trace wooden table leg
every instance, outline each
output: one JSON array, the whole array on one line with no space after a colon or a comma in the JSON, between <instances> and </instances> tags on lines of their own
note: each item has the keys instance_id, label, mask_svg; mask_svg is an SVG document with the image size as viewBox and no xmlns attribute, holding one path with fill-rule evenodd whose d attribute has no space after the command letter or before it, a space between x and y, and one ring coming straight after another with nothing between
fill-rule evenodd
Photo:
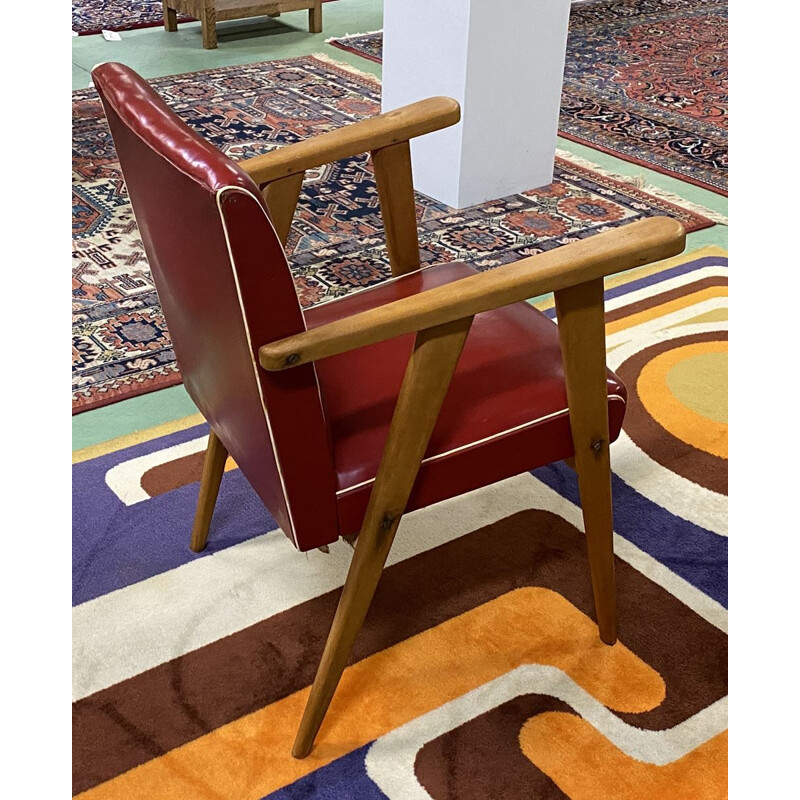
<instances>
[{"instance_id":1,"label":"wooden table leg","mask_svg":"<svg viewBox=\"0 0 800 800\"><path fill-rule=\"evenodd\" d=\"M317 0L313 8L309 9L309 31L312 33L321 33L323 28L322 15L322 5L321 0Z\"/></svg>"},{"instance_id":2,"label":"wooden table leg","mask_svg":"<svg viewBox=\"0 0 800 800\"><path fill-rule=\"evenodd\" d=\"M216 12L213 5L206 5L203 10L201 15L202 35L202 42L205 49L217 49L216 20Z\"/></svg>"},{"instance_id":3,"label":"wooden table leg","mask_svg":"<svg viewBox=\"0 0 800 800\"><path fill-rule=\"evenodd\" d=\"M164 28L169 32L176 32L178 28L177 25L177 14L176 10L168 6L168 0L162 0Z\"/></svg>"}]
</instances>

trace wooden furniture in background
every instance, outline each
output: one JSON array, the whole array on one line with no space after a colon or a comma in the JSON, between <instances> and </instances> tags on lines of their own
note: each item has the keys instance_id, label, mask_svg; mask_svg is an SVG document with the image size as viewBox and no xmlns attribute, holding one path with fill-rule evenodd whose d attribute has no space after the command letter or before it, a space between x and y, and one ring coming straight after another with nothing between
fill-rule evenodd
<instances>
[{"instance_id":1,"label":"wooden furniture in background","mask_svg":"<svg viewBox=\"0 0 800 800\"><path fill-rule=\"evenodd\" d=\"M582 502L590 573L601 640L611 645L617 640L609 445L620 434L626 389L606 366L602 279L606 276L675 255L683 250L686 234L678 221L664 216L643 220L481 273L462 263L420 267L408 140L456 123L459 105L449 98L433 98L237 163L197 136L136 73L119 64L105 63L93 70L186 388L211 428L191 544L193 550L204 548L227 452L298 550L311 550L357 534L355 552L292 752L300 759L309 753L366 616L403 513L444 500L555 461L574 459ZM394 279L304 310L300 306L284 249L305 171L368 151L372 152ZM559 325L524 301L553 291Z\"/></svg>"},{"instance_id":2,"label":"wooden furniture in background","mask_svg":"<svg viewBox=\"0 0 800 800\"><path fill-rule=\"evenodd\" d=\"M322 30L322 0L162 0L164 25L166 31L172 32L177 31L177 18L178 12L194 18L201 22L203 48L212 49L217 48L216 22L228 20L261 16L276 17L285 12L309 9L309 32L319 34Z\"/></svg>"}]
</instances>

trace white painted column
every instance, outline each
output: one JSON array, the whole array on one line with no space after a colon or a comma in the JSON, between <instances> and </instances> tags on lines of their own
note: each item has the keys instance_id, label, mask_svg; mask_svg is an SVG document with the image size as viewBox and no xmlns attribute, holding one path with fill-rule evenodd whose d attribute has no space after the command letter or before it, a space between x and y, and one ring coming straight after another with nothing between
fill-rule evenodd
<instances>
[{"instance_id":1,"label":"white painted column","mask_svg":"<svg viewBox=\"0 0 800 800\"><path fill-rule=\"evenodd\" d=\"M463 121L457 126L412 141L412 152L415 186L419 191L458 209L545 185L552 181L569 15L570 0L384 0L383 83L383 108L384 112L433 95L448 95L460 101Z\"/></svg>"}]
</instances>

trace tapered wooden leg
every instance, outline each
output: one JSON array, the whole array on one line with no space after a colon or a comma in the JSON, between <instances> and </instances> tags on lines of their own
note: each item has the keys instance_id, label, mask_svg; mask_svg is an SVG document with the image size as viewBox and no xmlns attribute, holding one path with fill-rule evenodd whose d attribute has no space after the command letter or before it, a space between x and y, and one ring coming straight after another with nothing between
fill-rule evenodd
<instances>
[{"instance_id":1,"label":"tapered wooden leg","mask_svg":"<svg viewBox=\"0 0 800 800\"><path fill-rule=\"evenodd\" d=\"M191 537L190 549L195 552L200 552L205 548L211 521L228 453L226 449L212 429L209 435L209 439L204 462L196 511Z\"/></svg>"},{"instance_id":2,"label":"tapered wooden leg","mask_svg":"<svg viewBox=\"0 0 800 800\"><path fill-rule=\"evenodd\" d=\"M262 189L262 193L269 209L272 221L281 243L285 246L290 232L294 214L296 209L305 173L301 172L275 180L268 184Z\"/></svg>"},{"instance_id":3,"label":"tapered wooden leg","mask_svg":"<svg viewBox=\"0 0 800 800\"><path fill-rule=\"evenodd\" d=\"M301 759L309 753L347 662L356 636L362 625L372 599L436 420L469 330L471 317L419 333L406 372L389 431L384 451L343 591L293 748L293 755Z\"/></svg>"},{"instance_id":4,"label":"tapered wooden leg","mask_svg":"<svg viewBox=\"0 0 800 800\"><path fill-rule=\"evenodd\" d=\"M321 0L318 0L315 4L309 11L309 31L312 33L319 33L323 30L322 15L322 5Z\"/></svg>"},{"instance_id":5,"label":"tapered wooden leg","mask_svg":"<svg viewBox=\"0 0 800 800\"><path fill-rule=\"evenodd\" d=\"M202 11L201 15L202 37L203 48L208 49L217 49L216 21L216 12L214 7L205 7Z\"/></svg>"},{"instance_id":6,"label":"tapered wooden leg","mask_svg":"<svg viewBox=\"0 0 800 800\"><path fill-rule=\"evenodd\" d=\"M169 7L168 4L168 0L162 0L164 27L166 31L171 32L177 31L177 14L176 10Z\"/></svg>"},{"instance_id":7,"label":"tapered wooden leg","mask_svg":"<svg viewBox=\"0 0 800 800\"><path fill-rule=\"evenodd\" d=\"M603 283L601 279L554 293L556 306L574 449L574 460L578 479L596 611L601 640L612 645L617 637L610 457L603 292Z\"/></svg>"},{"instance_id":8,"label":"tapered wooden leg","mask_svg":"<svg viewBox=\"0 0 800 800\"><path fill-rule=\"evenodd\" d=\"M420 268L420 256L412 172L412 166L409 142L404 141L372 152L372 157L386 237L387 249L393 276L398 276Z\"/></svg>"}]
</instances>

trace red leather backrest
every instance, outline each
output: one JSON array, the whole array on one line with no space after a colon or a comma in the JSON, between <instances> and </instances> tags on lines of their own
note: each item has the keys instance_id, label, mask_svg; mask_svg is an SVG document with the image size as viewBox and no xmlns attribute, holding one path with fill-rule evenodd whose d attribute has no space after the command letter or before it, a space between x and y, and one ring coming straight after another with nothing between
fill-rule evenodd
<instances>
[{"instance_id":1,"label":"red leather backrest","mask_svg":"<svg viewBox=\"0 0 800 800\"><path fill-rule=\"evenodd\" d=\"M304 330L304 323L289 267L260 192L248 175L183 123L138 74L123 65L108 62L93 69L93 81L100 94L186 389L283 530L302 551L334 541L338 536L334 474L315 370L309 365L278 373L267 373L257 363L259 345Z\"/></svg>"}]
</instances>

